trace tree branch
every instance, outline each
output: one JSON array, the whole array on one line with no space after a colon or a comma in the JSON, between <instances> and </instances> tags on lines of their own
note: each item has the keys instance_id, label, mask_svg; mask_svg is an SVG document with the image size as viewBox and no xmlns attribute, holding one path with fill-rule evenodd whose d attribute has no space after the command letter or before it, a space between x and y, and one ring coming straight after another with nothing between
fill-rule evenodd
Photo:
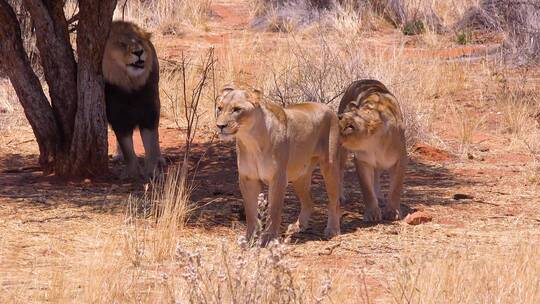
<instances>
[{"instance_id":1,"label":"tree branch","mask_svg":"<svg viewBox=\"0 0 540 304\"><path fill-rule=\"evenodd\" d=\"M30 14L35 27L37 47L38 47L46 81L49 87L52 107L55 115L62 131L62 148L66 149L70 146L73 131L77 102L77 68L73 52L69 38L68 26L63 9L63 1L59 0L23 0L26 8Z\"/></svg>"},{"instance_id":2,"label":"tree branch","mask_svg":"<svg viewBox=\"0 0 540 304\"><path fill-rule=\"evenodd\" d=\"M56 146L58 142L58 127L51 107L43 91L38 78L32 69L28 58L24 49L21 37L21 30L15 13L10 5L4 0L0 0L0 64L7 74L23 107L25 115L33 129L39 147L40 153L39 163L45 174L51 173L54 163L56 150Z\"/></svg>"}]
</instances>

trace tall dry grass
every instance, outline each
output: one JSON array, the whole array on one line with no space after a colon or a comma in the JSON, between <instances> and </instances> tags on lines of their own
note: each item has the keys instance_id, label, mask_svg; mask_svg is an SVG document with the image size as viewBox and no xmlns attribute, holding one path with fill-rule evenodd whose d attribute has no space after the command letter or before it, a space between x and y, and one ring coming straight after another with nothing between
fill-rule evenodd
<instances>
[{"instance_id":1,"label":"tall dry grass","mask_svg":"<svg viewBox=\"0 0 540 304\"><path fill-rule=\"evenodd\" d=\"M213 48L210 48L197 57L191 57L182 53L181 58L177 61L170 60L162 62L160 86L160 97L162 101L162 115L172 121L177 128L185 129L186 133L185 137L186 151L189 151L191 145L198 131L208 132L213 129L214 123L215 104L218 94L218 86L216 74L216 60Z\"/></svg>"},{"instance_id":2,"label":"tall dry grass","mask_svg":"<svg viewBox=\"0 0 540 304\"><path fill-rule=\"evenodd\" d=\"M397 27L406 34L442 33L448 30L466 14L471 7L478 4L478 0L458 0L448 1L414 0L362 1L353 0L321 1L298 0L288 1L275 0L271 1L251 0L249 2L254 20L252 24L255 28L276 31L290 32L294 30L304 29L315 23L320 23L330 28L340 31L349 29L356 32L393 27Z\"/></svg>"},{"instance_id":3,"label":"tall dry grass","mask_svg":"<svg viewBox=\"0 0 540 304\"><path fill-rule=\"evenodd\" d=\"M203 29L207 29L207 23L210 17L212 0L191 1L187 0L151 0L147 1L141 0L131 0L129 1L118 1L117 7L114 15L116 19L123 19L131 21L144 26L145 28L158 31L162 34L170 34L177 35L183 33L186 27L190 29L198 28Z\"/></svg>"},{"instance_id":4,"label":"tall dry grass","mask_svg":"<svg viewBox=\"0 0 540 304\"><path fill-rule=\"evenodd\" d=\"M396 269L395 282L390 284L389 291L392 295L395 303L422 303L426 304L437 303L536 303L540 302L540 261L537 257L537 253L540 249L540 243L534 243L522 242L508 248L501 248L488 252L467 252L459 254L451 254L433 259L425 258L402 258L400 266Z\"/></svg>"},{"instance_id":5,"label":"tall dry grass","mask_svg":"<svg viewBox=\"0 0 540 304\"><path fill-rule=\"evenodd\" d=\"M189 188L186 183L185 169L170 169L164 181L153 184L146 194L139 198L129 197L125 220L108 229L98 229L91 241L93 249L87 253L78 266L68 271L59 270L51 275L45 300L56 303L70 303L74 302L91 303L291 303L329 303L336 289L327 274L311 274L301 271L289 256L292 247L274 242L266 248L250 247L245 243L201 235L197 237L184 225L192 209L189 199ZM194 248L193 238L198 245Z\"/></svg>"},{"instance_id":6,"label":"tall dry grass","mask_svg":"<svg viewBox=\"0 0 540 304\"><path fill-rule=\"evenodd\" d=\"M309 101L326 103L336 108L344 91L352 81L364 78L372 78L382 81L396 95L403 109L407 130L407 138L410 146L419 141L430 141L433 134L431 126L436 113L444 108L444 104L438 100L450 96L455 91L462 90L467 82L468 72L466 67L458 67L456 63L446 63L438 61L427 61L407 56L399 46L375 51L369 49L354 34L346 35L339 33L325 33L322 31L312 36L290 34L288 39L280 45L275 47L271 51L249 50L251 52L260 52L260 57L245 55L254 59L252 65L264 67L250 84L261 88L266 98L282 105Z\"/></svg>"}]
</instances>

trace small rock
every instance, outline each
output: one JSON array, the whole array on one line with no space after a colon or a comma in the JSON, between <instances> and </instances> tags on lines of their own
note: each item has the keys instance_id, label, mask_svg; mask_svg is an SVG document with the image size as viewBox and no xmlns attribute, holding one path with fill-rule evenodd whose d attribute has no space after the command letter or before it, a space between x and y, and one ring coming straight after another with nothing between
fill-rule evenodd
<instances>
[{"instance_id":1,"label":"small rock","mask_svg":"<svg viewBox=\"0 0 540 304\"><path fill-rule=\"evenodd\" d=\"M490 149L487 147L481 147L479 150L479 151L484 152L488 152Z\"/></svg>"},{"instance_id":2,"label":"small rock","mask_svg":"<svg viewBox=\"0 0 540 304\"><path fill-rule=\"evenodd\" d=\"M472 199L475 198L471 195L459 193L457 193L453 195L453 199L456 200Z\"/></svg>"},{"instance_id":3,"label":"small rock","mask_svg":"<svg viewBox=\"0 0 540 304\"><path fill-rule=\"evenodd\" d=\"M92 183L91 182L91 180L87 178L86 179L85 178L83 182L86 184Z\"/></svg>"},{"instance_id":4,"label":"small rock","mask_svg":"<svg viewBox=\"0 0 540 304\"><path fill-rule=\"evenodd\" d=\"M424 223L426 223L432 221L432 216L428 213L424 211L418 211L407 215L404 220L407 224L412 225L418 225Z\"/></svg>"},{"instance_id":5,"label":"small rock","mask_svg":"<svg viewBox=\"0 0 540 304\"><path fill-rule=\"evenodd\" d=\"M469 160L473 160L475 158L473 154L471 153L467 153L467 156Z\"/></svg>"}]
</instances>

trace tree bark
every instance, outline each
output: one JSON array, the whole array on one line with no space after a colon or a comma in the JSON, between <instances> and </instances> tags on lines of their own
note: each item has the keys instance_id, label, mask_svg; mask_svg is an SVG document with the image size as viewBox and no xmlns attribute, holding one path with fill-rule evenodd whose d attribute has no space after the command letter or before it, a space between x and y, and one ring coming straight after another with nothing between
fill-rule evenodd
<instances>
[{"instance_id":1,"label":"tree bark","mask_svg":"<svg viewBox=\"0 0 540 304\"><path fill-rule=\"evenodd\" d=\"M32 68L23 46L19 24L14 11L8 3L4 0L0 0L0 62L8 76L23 107L25 115L29 122L33 130L39 147L40 153L39 163L45 174L49 174L53 169L58 141L59 129L51 107L44 93L39 80Z\"/></svg>"},{"instance_id":2,"label":"tree bark","mask_svg":"<svg viewBox=\"0 0 540 304\"><path fill-rule=\"evenodd\" d=\"M57 162L57 172L63 175L99 175L107 172L108 156L107 125L105 105L104 84L101 67L104 48L108 35L112 19L113 12L116 5L116 0L103 1L99 0L79 0L79 13L80 19L78 24L77 39L78 64L77 75L77 81L78 101L69 161Z\"/></svg>"},{"instance_id":3,"label":"tree bark","mask_svg":"<svg viewBox=\"0 0 540 304\"><path fill-rule=\"evenodd\" d=\"M35 26L37 48L39 49L41 62L44 70L45 79L49 87L49 93L54 114L59 123L61 131L60 154L66 154L69 150L74 126L74 122L77 104L77 87L76 85L77 67L69 38L68 28L63 9L64 1L60 0L23 0L26 8L30 14Z\"/></svg>"}]
</instances>

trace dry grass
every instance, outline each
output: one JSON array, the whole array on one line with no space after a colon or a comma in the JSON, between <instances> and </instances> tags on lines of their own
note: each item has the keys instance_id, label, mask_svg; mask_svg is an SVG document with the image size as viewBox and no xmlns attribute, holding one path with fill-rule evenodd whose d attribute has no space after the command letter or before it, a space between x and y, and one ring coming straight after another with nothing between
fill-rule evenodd
<instances>
[{"instance_id":1,"label":"dry grass","mask_svg":"<svg viewBox=\"0 0 540 304\"><path fill-rule=\"evenodd\" d=\"M430 141L432 136L431 127L434 113L441 110L441 103L437 101L452 94L457 90L463 89L466 84L467 72L465 67L433 61L424 61L406 57L400 47L391 47L378 52L374 52L365 47L354 35L328 34L324 33L310 37L292 35L281 47L277 47L271 52L264 52L264 56L258 58L259 62L252 65L265 67L256 78L258 87L263 89L265 97L281 105L309 101L327 103L337 108L342 94L348 84L357 79L366 78L377 79L385 83L401 102L407 127L407 139L411 146L418 141Z\"/></svg>"},{"instance_id":2,"label":"dry grass","mask_svg":"<svg viewBox=\"0 0 540 304\"><path fill-rule=\"evenodd\" d=\"M540 98L534 84L528 80L526 71L520 78L511 80L507 78L507 72L503 71L495 74L495 79L498 84L495 94L495 104L502 117L501 131L510 134L514 135L519 138L525 138L527 134L534 133L539 126L536 117L540 112Z\"/></svg>"},{"instance_id":3,"label":"dry grass","mask_svg":"<svg viewBox=\"0 0 540 304\"><path fill-rule=\"evenodd\" d=\"M255 20L253 24L255 28L287 32L299 29L303 29L314 23L319 23L339 31L351 31L356 32L373 30L397 26L405 33L416 34L427 32L441 33L451 28L473 6L478 4L478 0L465 0L443 1L420 0L388 1L383 4L372 1L356 1L352 0L328 1L329 7L322 10L312 5L313 1L300 0L296 1L272 1L250 0L250 7ZM420 28L414 29L416 23Z\"/></svg>"},{"instance_id":4,"label":"dry grass","mask_svg":"<svg viewBox=\"0 0 540 304\"><path fill-rule=\"evenodd\" d=\"M132 1L119 1L115 14L115 18L129 20L141 25L150 30L156 30L165 35L177 35L183 33L187 28L192 29L196 28L203 29L208 29L207 23L211 12L210 8L212 0L193 1L185 0L151 0L149 1L136 0Z\"/></svg>"},{"instance_id":5,"label":"dry grass","mask_svg":"<svg viewBox=\"0 0 540 304\"><path fill-rule=\"evenodd\" d=\"M482 126L485 121L485 115L480 114L476 111L466 110L458 107L452 108L453 116L453 121L457 122L458 130L458 134L459 148L458 153L463 156L466 156L470 151L471 146L474 144L474 137L477 132Z\"/></svg>"},{"instance_id":6,"label":"dry grass","mask_svg":"<svg viewBox=\"0 0 540 304\"><path fill-rule=\"evenodd\" d=\"M540 299L540 279L537 275L540 271L540 261L536 254L540 248L540 243L523 242L514 245L508 249L480 253L471 252L463 254L452 254L434 259L420 258L402 259L401 265L396 274L397 280L389 287L396 303L521 303L538 303Z\"/></svg>"},{"instance_id":7,"label":"dry grass","mask_svg":"<svg viewBox=\"0 0 540 304\"><path fill-rule=\"evenodd\" d=\"M1 80L0 78L0 131L7 132L27 127L27 121L25 117L14 90L9 81ZM0 145L2 142L3 137L0 141Z\"/></svg>"},{"instance_id":8,"label":"dry grass","mask_svg":"<svg viewBox=\"0 0 540 304\"><path fill-rule=\"evenodd\" d=\"M216 79L214 49L210 48L200 56L193 58L183 54L179 61L166 61L161 64L160 97L162 101L162 115L173 121L176 127L186 129L190 133L186 135L191 141L197 130L205 132L212 130L213 126L215 107L218 91L218 86Z\"/></svg>"},{"instance_id":9,"label":"dry grass","mask_svg":"<svg viewBox=\"0 0 540 304\"><path fill-rule=\"evenodd\" d=\"M164 302L183 303L311 303L329 302L334 292L329 275L299 271L289 256L292 247L274 242L266 248L250 248L240 241L236 244L227 239L209 238L203 234L194 237L193 232L184 228L191 211L189 199L190 190L186 183L185 169L170 169L165 180L152 185L150 191L140 198L129 197L125 220L107 229L98 229L90 239L93 249L80 261L80 265L68 272L60 271L51 274L44 300L56 303L68 303L72 301L87 303L160 303ZM193 249L192 239L205 245Z\"/></svg>"}]
</instances>

